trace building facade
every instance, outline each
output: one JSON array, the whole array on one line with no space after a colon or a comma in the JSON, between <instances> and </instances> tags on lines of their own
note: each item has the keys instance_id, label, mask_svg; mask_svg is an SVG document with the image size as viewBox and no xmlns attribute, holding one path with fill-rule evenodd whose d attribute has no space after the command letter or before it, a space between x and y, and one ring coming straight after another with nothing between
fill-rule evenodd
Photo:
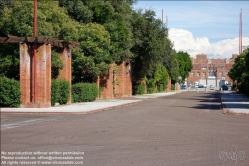
<instances>
[{"instance_id":1,"label":"building facade","mask_svg":"<svg viewBox=\"0 0 249 166\"><path fill-rule=\"evenodd\" d=\"M235 54L232 54L232 57L229 59L208 59L207 55L205 54L199 54L195 56L197 57L195 58L191 58L192 63L193 67L192 71L189 74L189 76L186 81L187 81L188 85L193 85L196 81L200 84L209 86L212 85L218 87L222 85L223 84L230 84L233 82L232 81L227 75L229 71L234 63L235 58L239 55Z\"/></svg>"}]
</instances>

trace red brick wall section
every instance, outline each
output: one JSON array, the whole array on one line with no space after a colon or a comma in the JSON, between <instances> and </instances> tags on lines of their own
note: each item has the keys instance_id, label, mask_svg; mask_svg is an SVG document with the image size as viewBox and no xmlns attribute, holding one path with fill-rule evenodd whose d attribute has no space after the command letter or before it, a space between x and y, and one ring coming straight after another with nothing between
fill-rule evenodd
<instances>
[{"instance_id":1,"label":"red brick wall section","mask_svg":"<svg viewBox=\"0 0 249 166\"><path fill-rule=\"evenodd\" d=\"M71 82L72 76L71 72L72 74L71 67L71 51L72 50L64 48L66 49L62 49L57 52L60 53L61 57L62 61L63 59L64 66L62 70L60 70L59 74L58 79L64 79L68 81L69 81L70 85L70 95L71 93ZM71 94L67 103L67 104L71 104Z\"/></svg>"},{"instance_id":2,"label":"red brick wall section","mask_svg":"<svg viewBox=\"0 0 249 166\"><path fill-rule=\"evenodd\" d=\"M51 45L49 44L47 45L46 46L46 66L47 64L46 69L46 78L47 76L46 83L46 103L48 103L48 105L46 106L51 107Z\"/></svg>"},{"instance_id":3,"label":"red brick wall section","mask_svg":"<svg viewBox=\"0 0 249 166\"><path fill-rule=\"evenodd\" d=\"M38 48L37 49L37 67L36 80L37 78L36 85L37 85L36 92L36 104L35 102L36 107L42 107L40 108L47 107L51 107L50 97L51 93L51 46L49 46L45 44L37 44ZM47 74L50 73L49 75Z\"/></svg>"},{"instance_id":4,"label":"red brick wall section","mask_svg":"<svg viewBox=\"0 0 249 166\"><path fill-rule=\"evenodd\" d=\"M125 90L124 97L128 97L132 96L132 79L131 75L132 77L131 73L132 75L131 70L131 64L129 63L125 63L125 74L124 72L125 76Z\"/></svg>"},{"instance_id":5,"label":"red brick wall section","mask_svg":"<svg viewBox=\"0 0 249 166\"><path fill-rule=\"evenodd\" d=\"M166 91L171 91L171 78L169 78L168 83L166 86Z\"/></svg>"},{"instance_id":6,"label":"red brick wall section","mask_svg":"<svg viewBox=\"0 0 249 166\"><path fill-rule=\"evenodd\" d=\"M37 107L35 108L50 107L51 105L50 99L51 91L51 45L47 46L46 44L37 44L37 52L36 83L36 102L33 101L33 96L32 92L34 89L34 78L34 71L33 52L32 48L33 49L34 48L29 45L24 44L20 44L20 88L22 93L21 100L21 107L32 108Z\"/></svg>"},{"instance_id":7,"label":"red brick wall section","mask_svg":"<svg viewBox=\"0 0 249 166\"><path fill-rule=\"evenodd\" d=\"M119 64L110 64L109 72L108 75L98 81L97 79L96 84L100 86L100 90L101 90L100 94L100 98L105 99L121 98L128 97L132 96L132 84L130 67L128 63L123 62Z\"/></svg>"},{"instance_id":8,"label":"red brick wall section","mask_svg":"<svg viewBox=\"0 0 249 166\"><path fill-rule=\"evenodd\" d=\"M31 100L31 87L30 83L31 79L30 71L31 63L30 55L28 51L28 47L27 44L19 44L20 52L20 82L21 100L21 107L25 107L25 104L29 103Z\"/></svg>"},{"instance_id":9,"label":"red brick wall section","mask_svg":"<svg viewBox=\"0 0 249 166\"><path fill-rule=\"evenodd\" d=\"M123 98L125 94L125 69L124 62L120 63L122 64L115 64L114 71L114 97L117 98Z\"/></svg>"},{"instance_id":10,"label":"red brick wall section","mask_svg":"<svg viewBox=\"0 0 249 166\"><path fill-rule=\"evenodd\" d=\"M114 98L113 91L113 76L114 64L110 64L109 66L109 70L107 76L104 76L106 77L100 79L100 87L101 91L100 96L101 99L112 99Z\"/></svg>"}]
</instances>

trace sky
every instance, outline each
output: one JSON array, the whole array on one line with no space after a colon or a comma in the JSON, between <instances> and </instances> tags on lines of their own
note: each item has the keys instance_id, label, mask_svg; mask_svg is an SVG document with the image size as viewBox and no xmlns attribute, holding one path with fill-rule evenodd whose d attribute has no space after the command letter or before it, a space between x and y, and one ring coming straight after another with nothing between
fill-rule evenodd
<instances>
[{"instance_id":1,"label":"sky","mask_svg":"<svg viewBox=\"0 0 249 166\"><path fill-rule=\"evenodd\" d=\"M166 0L156 1L143 0L145 1L138 0L136 4L133 5L133 9L150 9L156 12L156 18L162 19L162 9L163 11L163 21L166 25L166 15L168 19L167 26L169 29L169 38L174 44L175 50L188 52L190 56L195 58L197 54L207 54L209 58L231 58L233 54L239 54L239 27L240 13L242 8L242 37L243 35L242 44L244 46L249 46L249 17L249 1L178 1L170 1Z\"/></svg>"}]
</instances>

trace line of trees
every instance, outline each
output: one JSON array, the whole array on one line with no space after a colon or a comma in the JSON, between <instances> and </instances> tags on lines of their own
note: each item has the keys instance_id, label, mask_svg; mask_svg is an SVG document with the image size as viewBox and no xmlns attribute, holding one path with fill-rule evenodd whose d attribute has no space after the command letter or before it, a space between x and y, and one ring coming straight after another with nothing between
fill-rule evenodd
<instances>
[{"instance_id":1,"label":"line of trees","mask_svg":"<svg viewBox=\"0 0 249 166\"><path fill-rule=\"evenodd\" d=\"M242 54L241 54L236 58L232 67L228 73L228 75L234 82L234 88L240 92L241 93L249 95L249 46L247 46L243 52Z\"/></svg>"},{"instance_id":2,"label":"line of trees","mask_svg":"<svg viewBox=\"0 0 249 166\"><path fill-rule=\"evenodd\" d=\"M172 42L168 39L168 29L163 24L161 20L157 19L154 11L149 9L142 9L134 10L132 5L137 1L129 0L68 0L48 1L38 1L38 36L49 36L69 41L73 40L80 42L80 48L72 50L72 80L73 84L81 82L95 82L96 78L106 76L110 63L119 63L123 61L130 60L132 64L132 76L133 86L138 86L141 82L145 80L152 90L156 87L165 87L167 83L166 81L170 77L173 85L178 81L178 76L182 76L183 80L188 77L188 73L192 68L190 57L186 52L175 52ZM17 36L33 36L33 1L5 0L0 0L0 36L12 35ZM0 44L0 77L4 76L10 78L19 79L19 48L18 44ZM56 51L52 51L52 77L56 79L59 70L63 67L63 63L58 55L56 55Z\"/></svg>"}]
</instances>

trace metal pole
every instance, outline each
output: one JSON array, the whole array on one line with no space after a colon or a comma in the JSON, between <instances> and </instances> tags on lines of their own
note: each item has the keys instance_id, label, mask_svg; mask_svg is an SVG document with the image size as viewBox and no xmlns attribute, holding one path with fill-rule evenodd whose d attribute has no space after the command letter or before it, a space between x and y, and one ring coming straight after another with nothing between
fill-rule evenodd
<instances>
[{"instance_id":1,"label":"metal pole","mask_svg":"<svg viewBox=\"0 0 249 166\"><path fill-rule=\"evenodd\" d=\"M241 22L240 20L241 28L241 40L240 43L241 41L240 46L240 51L242 55L242 8L241 10L241 20L240 18Z\"/></svg>"},{"instance_id":2,"label":"metal pole","mask_svg":"<svg viewBox=\"0 0 249 166\"><path fill-rule=\"evenodd\" d=\"M162 29L163 27L163 8L162 10Z\"/></svg>"},{"instance_id":3,"label":"metal pole","mask_svg":"<svg viewBox=\"0 0 249 166\"><path fill-rule=\"evenodd\" d=\"M33 59L34 57L34 102L36 102L36 81L37 69L36 71L37 67L37 55L36 57L37 50L37 46L35 42L34 43L34 49L33 51L34 55ZM34 30L33 28L34 32L34 37L38 36L37 35L37 10L36 12L37 8L37 0L34 0L34 26L33 24L34 28L33 26Z\"/></svg>"}]
</instances>

